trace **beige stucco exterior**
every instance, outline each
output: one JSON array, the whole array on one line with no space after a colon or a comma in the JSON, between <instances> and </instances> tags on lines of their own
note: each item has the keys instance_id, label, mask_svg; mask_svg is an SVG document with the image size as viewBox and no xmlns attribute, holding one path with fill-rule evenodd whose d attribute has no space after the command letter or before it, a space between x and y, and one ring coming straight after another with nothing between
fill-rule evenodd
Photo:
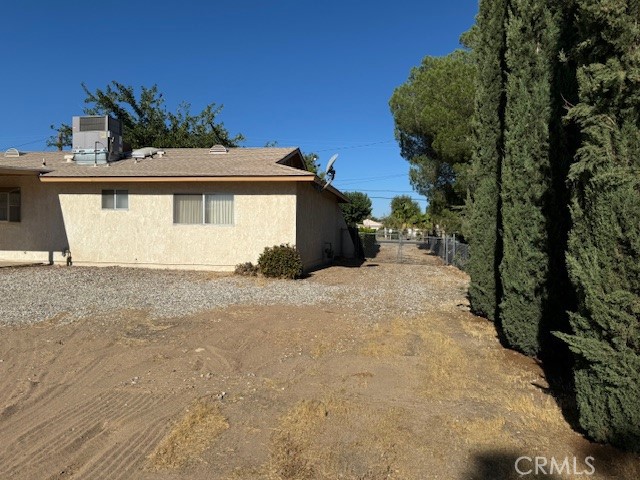
<instances>
[{"instance_id":1,"label":"beige stucco exterior","mask_svg":"<svg viewBox=\"0 0 640 480\"><path fill-rule=\"evenodd\" d=\"M167 182L146 183L142 182L58 183L41 183L36 176L0 177L0 186L17 186L21 187L22 219L19 223L0 222L0 260L26 260L64 262L63 251L69 248L75 265L116 265L155 268L198 269L229 271L242 262L256 262L264 247L287 243L298 246L306 270L327 261L322 252L326 243L331 243L334 255L347 254L353 249L334 194L319 191L309 182ZM217 193L234 195L234 224L229 226L207 225L185 225L173 223L173 197L174 193ZM101 203L103 189L128 189L128 210L105 210Z\"/></svg>"},{"instance_id":2,"label":"beige stucco exterior","mask_svg":"<svg viewBox=\"0 0 640 480\"><path fill-rule=\"evenodd\" d=\"M353 244L348 232L346 224L334 195L326 190L322 191L316 184L300 183L297 186L297 193L296 212L297 246L306 268L312 268L330 261L332 256L352 256L354 251Z\"/></svg>"},{"instance_id":3,"label":"beige stucco exterior","mask_svg":"<svg viewBox=\"0 0 640 480\"><path fill-rule=\"evenodd\" d=\"M21 191L21 222L0 222L0 260L6 260L32 262L49 262L61 260L63 250L69 245L56 189L44 188L36 174L23 174L0 175L0 187L19 187Z\"/></svg>"}]
</instances>

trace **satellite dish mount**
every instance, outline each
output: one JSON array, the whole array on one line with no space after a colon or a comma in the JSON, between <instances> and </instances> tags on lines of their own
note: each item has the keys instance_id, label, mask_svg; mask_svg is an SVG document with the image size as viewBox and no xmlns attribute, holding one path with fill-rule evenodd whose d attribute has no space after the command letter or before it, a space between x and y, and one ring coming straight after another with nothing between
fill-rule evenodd
<instances>
[{"instance_id":1,"label":"satellite dish mount","mask_svg":"<svg viewBox=\"0 0 640 480\"><path fill-rule=\"evenodd\" d=\"M325 184L323 188L323 190L327 188L332 182L334 179L336 173L334 168L333 167L334 164L338 156L338 154L334 154L330 159L327 164L325 171Z\"/></svg>"}]
</instances>

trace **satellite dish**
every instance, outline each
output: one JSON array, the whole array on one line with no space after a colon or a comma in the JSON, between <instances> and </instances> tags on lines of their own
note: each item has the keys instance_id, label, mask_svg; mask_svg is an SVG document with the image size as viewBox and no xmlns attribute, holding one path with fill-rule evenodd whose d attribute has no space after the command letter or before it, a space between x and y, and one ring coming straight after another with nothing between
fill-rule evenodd
<instances>
[{"instance_id":1,"label":"satellite dish","mask_svg":"<svg viewBox=\"0 0 640 480\"><path fill-rule=\"evenodd\" d=\"M326 173L328 174L331 172L335 172L332 167L338 156L338 154L334 154L329 160L326 167Z\"/></svg>"},{"instance_id":2,"label":"satellite dish","mask_svg":"<svg viewBox=\"0 0 640 480\"><path fill-rule=\"evenodd\" d=\"M338 156L338 154L334 154L329 160L327 164L325 172L325 176L326 182L323 188L323 190L327 188L330 185L334 178L336 173L334 167L333 169L333 164L334 164Z\"/></svg>"}]
</instances>

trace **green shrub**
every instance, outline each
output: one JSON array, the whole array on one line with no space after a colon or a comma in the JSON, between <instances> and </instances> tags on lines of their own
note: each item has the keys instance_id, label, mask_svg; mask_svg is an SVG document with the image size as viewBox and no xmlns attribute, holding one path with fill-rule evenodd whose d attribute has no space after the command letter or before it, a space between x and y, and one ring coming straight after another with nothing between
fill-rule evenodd
<instances>
[{"instance_id":1,"label":"green shrub","mask_svg":"<svg viewBox=\"0 0 640 480\"><path fill-rule=\"evenodd\" d=\"M258 266L254 265L250 262L247 262L236 265L235 269L235 273L239 275L246 276L256 276L258 272Z\"/></svg>"},{"instance_id":2,"label":"green shrub","mask_svg":"<svg viewBox=\"0 0 640 480\"><path fill-rule=\"evenodd\" d=\"M300 255L296 248L287 244L283 244L278 246L266 247L258 260L258 267L261 273L266 277L295 279L302 275L303 267Z\"/></svg>"}]
</instances>

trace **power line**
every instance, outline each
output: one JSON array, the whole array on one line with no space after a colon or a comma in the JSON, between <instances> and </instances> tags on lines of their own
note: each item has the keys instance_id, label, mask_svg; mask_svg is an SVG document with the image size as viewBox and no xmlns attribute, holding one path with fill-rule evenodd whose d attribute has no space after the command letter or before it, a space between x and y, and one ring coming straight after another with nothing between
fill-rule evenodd
<instances>
[{"instance_id":1,"label":"power line","mask_svg":"<svg viewBox=\"0 0 640 480\"><path fill-rule=\"evenodd\" d=\"M385 189L361 189L357 191L360 191L365 193L368 192L384 192L393 193L408 194L412 194L416 192L414 191L404 191ZM348 191L352 191L350 190L345 190Z\"/></svg>"},{"instance_id":2,"label":"power line","mask_svg":"<svg viewBox=\"0 0 640 480\"><path fill-rule=\"evenodd\" d=\"M45 142L51 137L47 137L43 139L39 139L23 143L17 145L13 145L10 147L7 148L16 148L32 144Z\"/></svg>"},{"instance_id":3,"label":"power line","mask_svg":"<svg viewBox=\"0 0 640 480\"><path fill-rule=\"evenodd\" d=\"M386 141L375 142L371 143L352 146L335 147L326 149L317 150L317 152L330 151L338 151L342 150L359 148L363 148L376 145L386 144L396 141L394 140L388 140Z\"/></svg>"},{"instance_id":4,"label":"power line","mask_svg":"<svg viewBox=\"0 0 640 480\"><path fill-rule=\"evenodd\" d=\"M390 178L405 177L407 176L406 172L405 174L401 174L387 175L375 177L370 177L358 179L352 179L340 180L338 183L341 185L355 184L360 183L364 183L372 181L388 179Z\"/></svg>"},{"instance_id":5,"label":"power line","mask_svg":"<svg viewBox=\"0 0 640 480\"><path fill-rule=\"evenodd\" d=\"M392 200L396 197L389 197L373 196L369 196L369 198L374 199L379 199ZM424 202L428 203L428 200L423 198L418 198L408 197L413 201L420 202Z\"/></svg>"}]
</instances>

